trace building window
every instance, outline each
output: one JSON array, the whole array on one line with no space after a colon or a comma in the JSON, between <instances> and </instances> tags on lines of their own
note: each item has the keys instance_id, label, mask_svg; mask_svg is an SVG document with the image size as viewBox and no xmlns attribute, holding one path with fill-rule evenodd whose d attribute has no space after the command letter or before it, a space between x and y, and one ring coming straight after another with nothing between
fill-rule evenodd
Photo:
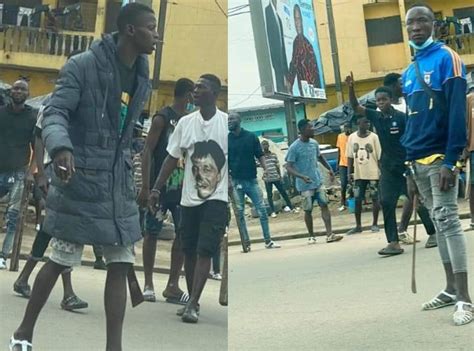
<instances>
[{"instance_id":1,"label":"building window","mask_svg":"<svg viewBox=\"0 0 474 351\"><path fill-rule=\"evenodd\" d=\"M97 11L97 0L58 0L57 9L57 15L56 17L60 28L66 30L72 31L95 32L95 28Z\"/></svg>"},{"instance_id":2,"label":"building window","mask_svg":"<svg viewBox=\"0 0 474 351\"><path fill-rule=\"evenodd\" d=\"M2 5L0 11L2 12L0 15L0 24L18 26L29 26L30 24L32 15L36 6L41 6L41 0L4 0L1 5Z\"/></svg>"},{"instance_id":3,"label":"building window","mask_svg":"<svg viewBox=\"0 0 474 351\"><path fill-rule=\"evenodd\" d=\"M469 33L473 33L474 25L474 7L467 7L465 8L453 9L453 13L456 18L459 19L461 27L461 32L465 34Z\"/></svg>"},{"instance_id":4,"label":"building window","mask_svg":"<svg viewBox=\"0 0 474 351\"><path fill-rule=\"evenodd\" d=\"M369 47L376 46L399 43L403 42L403 37L401 24L401 20L400 16L392 16L383 18L365 20L366 32L367 33L368 45Z\"/></svg>"}]
</instances>

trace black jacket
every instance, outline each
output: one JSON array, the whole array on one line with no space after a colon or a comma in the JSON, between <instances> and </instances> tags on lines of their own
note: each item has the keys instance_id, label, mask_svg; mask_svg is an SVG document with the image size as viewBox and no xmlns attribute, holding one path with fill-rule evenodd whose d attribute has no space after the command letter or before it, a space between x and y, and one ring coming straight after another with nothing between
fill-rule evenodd
<instances>
[{"instance_id":1,"label":"black jacket","mask_svg":"<svg viewBox=\"0 0 474 351\"><path fill-rule=\"evenodd\" d=\"M70 59L63 68L58 79L54 93L44 111L43 130L43 138L47 150L53 159L58 151L68 149L73 152L76 171L68 184L63 183L54 174L46 203L47 210L44 225L44 230L54 237L82 244L129 245L141 239L138 210L135 200L135 189L132 170L131 145L133 128L143 109L151 90L149 79L148 62L146 56L140 56L137 60L137 75L136 88L128 110L127 121L123 133L119 137L119 119L122 91L116 56L116 35L105 35L102 39L94 42L90 50Z\"/></svg>"}]
</instances>

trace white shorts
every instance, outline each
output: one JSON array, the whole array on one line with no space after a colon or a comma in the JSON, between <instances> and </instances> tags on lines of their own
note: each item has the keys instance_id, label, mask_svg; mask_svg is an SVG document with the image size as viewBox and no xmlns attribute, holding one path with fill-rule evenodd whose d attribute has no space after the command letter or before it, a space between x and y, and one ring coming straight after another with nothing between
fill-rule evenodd
<instances>
[{"instance_id":1,"label":"white shorts","mask_svg":"<svg viewBox=\"0 0 474 351\"><path fill-rule=\"evenodd\" d=\"M50 260L58 264L69 267L80 265L84 246L85 245L68 242L57 238L52 238L51 242L52 252ZM128 263L135 264L135 254L133 245L127 246L103 246L103 252L106 264L115 263Z\"/></svg>"}]
</instances>

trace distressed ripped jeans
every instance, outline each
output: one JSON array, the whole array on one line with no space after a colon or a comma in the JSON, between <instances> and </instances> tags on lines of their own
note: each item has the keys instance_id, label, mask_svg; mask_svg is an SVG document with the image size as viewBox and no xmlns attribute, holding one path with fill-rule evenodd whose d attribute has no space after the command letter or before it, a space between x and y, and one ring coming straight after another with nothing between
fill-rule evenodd
<instances>
[{"instance_id":1,"label":"distressed ripped jeans","mask_svg":"<svg viewBox=\"0 0 474 351\"><path fill-rule=\"evenodd\" d=\"M0 173L0 198L8 194L8 205L6 213L6 233L0 254L0 258L6 259L12 249L18 218L22 193L23 193L25 172L21 171Z\"/></svg>"},{"instance_id":2,"label":"distressed ripped jeans","mask_svg":"<svg viewBox=\"0 0 474 351\"><path fill-rule=\"evenodd\" d=\"M430 210L432 218L436 228L439 252L443 263L449 263L452 265L453 273L463 273L467 272L467 256L466 241L464 233L462 229L458 213L457 197L458 193L458 180L455 181L455 186L444 192L440 191L439 185L439 181L441 166L441 161L429 165L415 164L415 180L420 194L426 207Z\"/></svg>"},{"instance_id":3,"label":"distressed ripped jeans","mask_svg":"<svg viewBox=\"0 0 474 351\"><path fill-rule=\"evenodd\" d=\"M245 216L245 195L248 196L254 205L259 216L265 242L271 241L268 219L268 215L264 204L262 191L261 190L256 179L244 180L233 179L233 188L236 205L238 212L238 216L237 220L240 222L243 233L242 233L244 241L250 242L250 240L246 225Z\"/></svg>"}]
</instances>

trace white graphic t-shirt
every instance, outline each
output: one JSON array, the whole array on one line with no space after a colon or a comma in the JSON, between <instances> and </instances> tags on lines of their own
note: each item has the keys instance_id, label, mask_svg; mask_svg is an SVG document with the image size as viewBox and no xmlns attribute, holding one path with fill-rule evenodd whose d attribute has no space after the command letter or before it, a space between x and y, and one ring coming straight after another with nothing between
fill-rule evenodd
<instances>
[{"instance_id":1,"label":"white graphic t-shirt","mask_svg":"<svg viewBox=\"0 0 474 351\"><path fill-rule=\"evenodd\" d=\"M213 200L228 201L228 166L227 162L228 150L228 115L220 110L208 121L204 120L199 110L181 118L169 140L167 150L170 155L175 158L185 157L185 171L181 202L181 206L192 207L198 206L206 201Z\"/></svg>"},{"instance_id":2,"label":"white graphic t-shirt","mask_svg":"<svg viewBox=\"0 0 474 351\"><path fill-rule=\"evenodd\" d=\"M378 136L374 133L370 132L365 138L358 137L358 132L354 132L349 137L346 148L346 156L353 159L354 177L355 180L379 180L380 174L378 163L381 157L381 147Z\"/></svg>"},{"instance_id":3,"label":"white graphic t-shirt","mask_svg":"<svg viewBox=\"0 0 474 351\"><path fill-rule=\"evenodd\" d=\"M37 117L37 121L36 126L37 128L42 130L42 123L44 118L43 115L44 110L46 106L44 104L40 106ZM47 165L53 161L44 147L44 155L43 164L46 165Z\"/></svg>"}]
</instances>

